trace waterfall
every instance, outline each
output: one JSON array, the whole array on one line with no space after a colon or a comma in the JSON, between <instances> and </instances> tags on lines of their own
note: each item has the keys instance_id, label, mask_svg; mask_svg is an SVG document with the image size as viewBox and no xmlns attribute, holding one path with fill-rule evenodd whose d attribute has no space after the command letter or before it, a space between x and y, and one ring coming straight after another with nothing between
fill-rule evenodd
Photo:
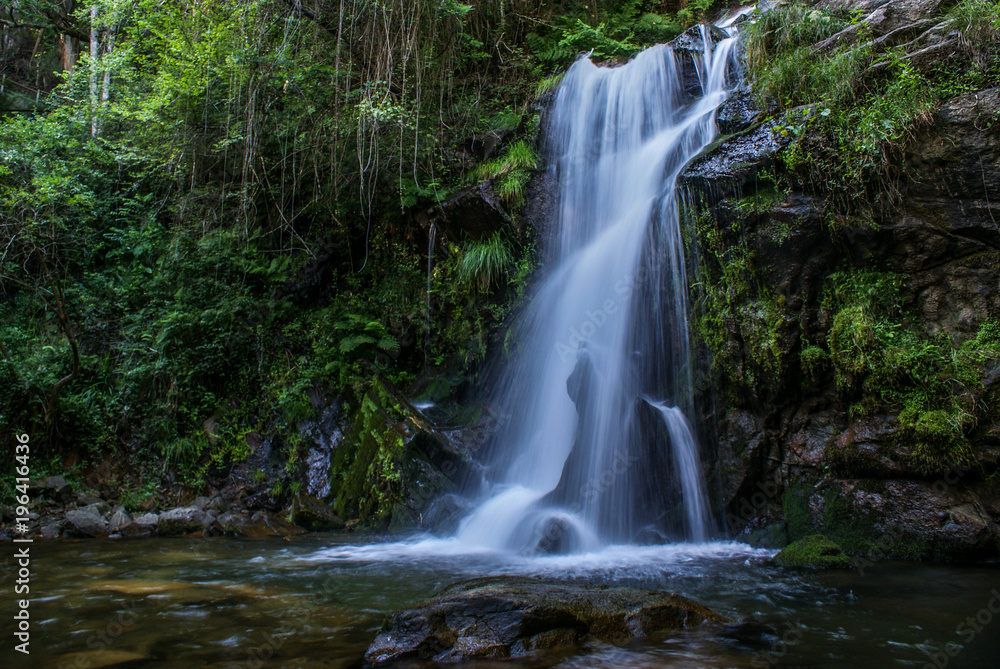
<instances>
[{"instance_id":1,"label":"waterfall","mask_svg":"<svg viewBox=\"0 0 1000 669\"><path fill-rule=\"evenodd\" d=\"M471 545L531 552L568 552L588 550L615 542L654 541L671 538L703 541L711 532L696 439L687 418L694 409L688 337L686 272L675 182L684 165L716 137L715 110L726 97L733 38L714 40L719 31L701 27L701 51L682 55L666 45L651 47L622 67L600 67L583 57L570 68L556 93L545 132L545 155L559 187L545 250L545 272L514 334L516 344L492 388L492 403L500 424L489 445L492 475L479 507L460 524L457 539Z\"/></svg>"}]
</instances>

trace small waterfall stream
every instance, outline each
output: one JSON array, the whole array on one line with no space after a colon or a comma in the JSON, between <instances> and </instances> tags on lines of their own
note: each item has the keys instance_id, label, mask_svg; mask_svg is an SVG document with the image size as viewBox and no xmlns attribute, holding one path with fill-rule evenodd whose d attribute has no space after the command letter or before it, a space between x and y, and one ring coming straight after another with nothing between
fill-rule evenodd
<instances>
[{"instance_id":1,"label":"small waterfall stream","mask_svg":"<svg viewBox=\"0 0 1000 669\"><path fill-rule=\"evenodd\" d=\"M559 185L546 256L546 272L516 332L517 349L500 374L492 396L501 423L490 445L493 473L481 504L459 527L457 539L468 545L529 552L556 553L590 550L607 544L668 538L705 541L712 533L696 439L688 419L694 410L688 337L686 268L675 182L684 165L716 137L715 111L726 97L734 39L714 40L710 28L701 27L703 52L681 56L665 45L653 46L622 67L599 67L584 57L571 67L557 91L545 135L547 160ZM700 96L684 88L693 66L701 86Z\"/></svg>"}]
</instances>

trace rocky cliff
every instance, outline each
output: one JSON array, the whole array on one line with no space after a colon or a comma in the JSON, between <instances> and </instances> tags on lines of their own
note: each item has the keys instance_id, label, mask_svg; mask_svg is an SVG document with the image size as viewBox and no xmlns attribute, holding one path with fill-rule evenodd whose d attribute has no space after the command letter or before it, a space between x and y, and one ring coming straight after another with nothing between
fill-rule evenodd
<instances>
[{"instance_id":1,"label":"rocky cliff","mask_svg":"<svg viewBox=\"0 0 1000 669\"><path fill-rule=\"evenodd\" d=\"M776 546L819 531L859 556L921 559L985 559L1000 556L1000 486L995 478L1000 455L1000 178L1000 95L994 53L964 51L954 12L944 15L939 2L847 2L809 7L805 16L833 16L825 10L860 10L861 20L807 48L816 61L866 49L858 76L875 95L844 102L820 94L804 105L780 104L759 91L737 94L720 113L727 136L686 170L692 236L699 240L698 304L704 420L714 452L712 475L728 530L739 538ZM858 136L826 121L832 112L862 123L890 100L900 76L922 79L936 94L899 132L890 133L877 145L878 159L853 182L844 177L847 151L860 153ZM968 78L976 58L986 58L994 69L963 88L948 82ZM903 44L893 57L898 76L883 73L881 43ZM855 142L833 161L827 150L848 139ZM758 29L750 39L773 39Z\"/></svg>"}]
</instances>

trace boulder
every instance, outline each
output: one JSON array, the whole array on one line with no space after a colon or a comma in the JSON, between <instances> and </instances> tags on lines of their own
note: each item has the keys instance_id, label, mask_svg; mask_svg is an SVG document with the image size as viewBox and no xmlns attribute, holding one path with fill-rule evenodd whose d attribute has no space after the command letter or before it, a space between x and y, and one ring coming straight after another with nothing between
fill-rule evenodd
<instances>
[{"instance_id":1,"label":"boulder","mask_svg":"<svg viewBox=\"0 0 1000 669\"><path fill-rule=\"evenodd\" d=\"M845 554L839 546L822 535L811 535L794 542L780 551L775 557L775 561L784 566L823 569L852 568L855 566L853 560Z\"/></svg>"},{"instance_id":2,"label":"boulder","mask_svg":"<svg viewBox=\"0 0 1000 669\"><path fill-rule=\"evenodd\" d=\"M120 532L122 536L133 537L150 536L156 534L159 518L158 514L150 513L143 513L133 519L132 523L127 523L121 526Z\"/></svg>"},{"instance_id":3,"label":"boulder","mask_svg":"<svg viewBox=\"0 0 1000 669\"><path fill-rule=\"evenodd\" d=\"M129 513L121 506L117 506L111 514L108 525L109 532L113 534L120 534L124 535L129 526L134 524L134 521Z\"/></svg>"},{"instance_id":4,"label":"boulder","mask_svg":"<svg viewBox=\"0 0 1000 669\"><path fill-rule=\"evenodd\" d=\"M159 515L157 525L157 530L159 534L164 536L190 534L204 530L206 513L196 506L188 506L169 510Z\"/></svg>"},{"instance_id":5,"label":"boulder","mask_svg":"<svg viewBox=\"0 0 1000 669\"><path fill-rule=\"evenodd\" d=\"M308 530L316 531L339 530L343 529L345 524L343 520L339 518L331 507L318 499L306 494L299 494L293 501L291 521L295 524Z\"/></svg>"},{"instance_id":6,"label":"boulder","mask_svg":"<svg viewBox=\"0 0 1000 669\"><path fill-rule=\"evenodd\" d=\"M764 112L759 106L748 85L744 84L733 91L730 95L719 107L716 114L716 121L720 134L729 135L743 131L750 127Z\"/></svg>"},{"instance_id":7,"label":"boulder","mask_svg":"<svg viewBox=\"0 0 1000 669\"><path fill-rule=\"evenodd\" d=\"M451 586L423 605L396 613L368 649L365 660L375 667L408 660L460 661L475 658L507 658L525 655L535 650L559 646L572 646L596 640L614 644L623 644L659 631L691 627L706 621L727 622L725 618L697 603L676 594L658 591L515 577L491 577L472 580Z\"/></svg>"},{"instance_id":8,"label":"boulder","mask_svg":"<svg viewBox=\"0 0 1000 669\"><path fill-rule=\"evenodd\" d=\"M66 515L66 525L64 531L67 536L76 537L106 537L108 533L108 525L102 514L94 504L83 508L70 510Z\"/></svg>"},{"instance_id":9,"label":"boulder","mask_svg":"<svg viewBox=\"0 0 1000 669\"><path fill-rule=\"evenodd\" d=\"M680 184L708 192L733 192L744 184L753 181L761 170L771 165L779 152L787 146L795 136L795 128L809 119L814 110L811 105L788 110L780 116L751 127L742 132L721 138L690 163L678 179Z\"/></svg>"},{"instance_id":10,"label":"boulder","mask_svg":"<svg viewBox=\"0 0 1000 669\"><path fill-rule=\"evenodd\" d=\"M477 240L489 237L498 229L510 223L510 218L495 192L491 181L485 181L461 191L456 195L440 205L419 216L421 223L429 229L431 225L435 225L450 239L472 238Z\"/></svg>"},{"instance_id":11,"label":"boulder","mask_svg":"<svg viewBox=\"0 0 1000 669\"><path fill-rule=\"evenodd\" d=\"M39 478L29 484L29 490L40 492L45 497L56 500L63 504L73 501L73 494L72 487L63 476L48 476Z\"/></svg>"}]
</instances>

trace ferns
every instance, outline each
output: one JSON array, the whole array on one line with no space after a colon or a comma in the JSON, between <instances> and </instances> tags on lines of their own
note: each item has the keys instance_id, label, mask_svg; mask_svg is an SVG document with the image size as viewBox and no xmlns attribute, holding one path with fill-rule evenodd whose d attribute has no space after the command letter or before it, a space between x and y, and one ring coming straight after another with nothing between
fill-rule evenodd
<instances>
[{"instance_id":1,"label":"ferns","mask_svg":"<svg viewBox=\"0 0 1000 669\"><path fill-rule=\"evenodd\" d=\"M334 329L348 334L339 340L338 349L342 354L350 354L365 346L373 346L388 354L398 354L400 348L398 340L388 332L385 325L378 321L374 321L356 314L347 314L344 320L338 322L334 325Z\"/></svg>"},{"instance_id":2,"label":"ferns","mask_svg":"<svg viewBox=\"0 0 1000 669\"><path fill-rule=\"evenodd\" d=\"M481 291L485 292L507 275L514 262L514 257L509 245L498 232L486 240L469 244L464 252L459 265L459 275L462 280L469 283L475 283Z\"/></svg>"}]
</instances>

